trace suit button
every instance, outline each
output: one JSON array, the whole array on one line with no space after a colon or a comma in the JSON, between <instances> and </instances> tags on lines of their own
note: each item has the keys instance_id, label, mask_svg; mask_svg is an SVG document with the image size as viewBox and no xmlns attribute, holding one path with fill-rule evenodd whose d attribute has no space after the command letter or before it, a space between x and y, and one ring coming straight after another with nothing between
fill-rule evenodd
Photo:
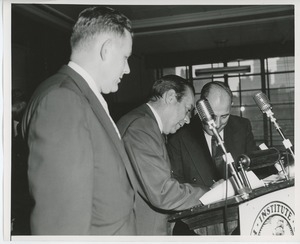
<instances>
[{"instance_id":1,"label":"suit button","mask_svg":"<svg viewBox=\"0 0 300 244\"><path fill-rule=\"evenodd\" d=\"M193 182L196 182L197 180L194 176L192 179Z\"/></svg>"}]
</instances>

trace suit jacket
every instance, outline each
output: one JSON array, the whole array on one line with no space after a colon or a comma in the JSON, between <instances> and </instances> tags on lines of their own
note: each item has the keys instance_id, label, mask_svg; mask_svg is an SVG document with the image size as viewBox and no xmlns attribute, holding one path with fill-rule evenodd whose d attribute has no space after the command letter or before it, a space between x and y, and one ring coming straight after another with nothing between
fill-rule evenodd
<instances>
[{"instance_id":1,"label":"suit jacket","mask_svg":"<svg viewBox=\"0 0 300 244\"><path fill-rule=\"evenodd\" d=\"M189 184L181 184L171 176L171 167L165 143L165 138L161 133L157 122L154 115L148 105L144 104L130 112L119 120L117 124L119 128L122 137L124 141L125 147L139 182L139 194L137 198L136 212L137 214L137 230L139 235L157 235L170 234L170 229L167 222L168 213L171 212L165 210L182 210L200 204L199 199L208 189L207 188L193 187Z\"/></svg>"},{"instance_id":2,"label":"suit jacket","mask_svg":"<svg viewBox=\"0 0 300 244\"><path fill-rule=\"evenodd\" d=\"M68 66L63 66L56 74L48 79L39 86L28 105L22 124L23 134L27 141L29 149L28 166L29 187L35 203L31 216L31 224L32 234L53 235L136 235L134 211L134 190L127 175L134 175L126 169L130 164L122 141L118 136L110 120L102 106L83 78Z\"/></svg>"},{"instance_id":3,"label":"suit jacket","mask_svg":"<svg viewBox=\"0 0 300 244\"><path fill-rule=\"evenodd\" d=\"M173 135L169 137L167 146L169 155L170 156L174 177L181 182L192 183L198 185L212 186L213 182L218 180L223 177L218 174L215 166L212 160L211 156L205 137L201 122L198 116L194 116L189 125L186 125ZM248 153L256 150L254 139L252 132L250 121L247 119L232 115L230 115L228 122L224 129L224 138L223 138L226 150L231 153L234 160L241 154Z\"/></svg>"}]
</instances>

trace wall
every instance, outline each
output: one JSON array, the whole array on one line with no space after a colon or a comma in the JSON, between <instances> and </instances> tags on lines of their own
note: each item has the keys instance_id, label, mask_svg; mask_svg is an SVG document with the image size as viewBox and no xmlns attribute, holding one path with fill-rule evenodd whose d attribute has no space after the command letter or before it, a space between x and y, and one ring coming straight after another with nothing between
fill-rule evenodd
<instances>
[{"instance_id":1,"label":"wall","mask_svg":"<svg viewBox=\"0 0 300 244\"><path fill-rule=\"evenodd\" d=\"M131 71L130 75L125 75L119 86L119 92L105 96L110 107L113 119L118 119L121 115L145 101L150 91L155 78L155 68L170 67L215 62L220 62L234 59L270 57L275 55L284 56L294 55L294 42L286 42L272 45L251 46L231 48L219 48L212 50L201 50L182 53L161 53L146 56L142 54L133 53L129 60ZM70 32L58 26L55 26L13 9L12 12L12 85L13 89L18 88L24 90L29 97L33 91L40 82L57 71L62 65L68 62L70 54L70 49L69 40Z\"/></svg>"},{"instance_id":2,"label":"wall","mask_svg":"<svg viewBox=\"0 0 300 244\"><path fill-rule=\"evenodd\" d=\"M13 11L12 12L12 89L22 89L29 97L40 82L57 71L68 59L70 54L69 41L68 39L69 33L53 28L28 17Z\"/></svg>"},{"instance_id":3,"label":"wall","mask_svg":"<svg viewBox=\"0 0 300 244\"><path fill-rule=\"evenodd\" d=\"M70 51L69 38L70 32L62 29L56 28L17 11L12 11L12 89L19 89L25 92L27 98L29 98L39 83L56 72L61 66L69 61ZM144 102L147 97L152 85L154 81L154 70L145 68L144 56L134 54L129 58L129 63L131 71L130 74L124 76L119 86L118 92L105 96L110 108L112 117L117 120L121 115Z\"/></svg>"}]
</instances>

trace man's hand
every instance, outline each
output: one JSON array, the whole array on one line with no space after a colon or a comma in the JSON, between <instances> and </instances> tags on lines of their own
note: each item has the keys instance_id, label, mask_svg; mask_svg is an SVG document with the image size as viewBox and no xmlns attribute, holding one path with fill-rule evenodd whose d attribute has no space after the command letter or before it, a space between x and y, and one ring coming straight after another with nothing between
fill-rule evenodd
<instances>
[{"instance_id":1,"label":"man's hand","mask_svg":"<svg viewBox=\"0 0 300 244\"><path fill-rule=\"evenodd\" d=\"M210 188L211 189L212 189L219 185L220 184L222 184L225 180L224 179L220 179L220 180L214 183Z\"/></svg>"}]
</instances>

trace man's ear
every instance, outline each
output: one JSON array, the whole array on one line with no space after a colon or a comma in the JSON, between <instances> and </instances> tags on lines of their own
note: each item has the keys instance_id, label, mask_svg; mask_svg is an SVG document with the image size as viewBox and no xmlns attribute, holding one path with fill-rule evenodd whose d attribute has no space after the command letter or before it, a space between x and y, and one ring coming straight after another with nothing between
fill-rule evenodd
<instances>
[{"instance_id":1,"label":"man's ear","mask_svg":"<svg viewBox=\"0 0 300 244\"><path fill-rule=\"evenodd\" d=\"M112 45L112 40L110 39L105 40L101 45L100 48L100 55L101 59L105 61L107 58L109 52Z\"/></svg>"},{"instance_id":2,"label":"man's ear","mask_svg":"<svg viewBox=\"0 0 300 244\"><path fill-rule=\"evenodd\" d=\"M167 91L166 91L164 95L165 95L164 97L166 104L171 104L177 101L177 98L175 90L171 89Z\"/></svg>"}]
</instances>

